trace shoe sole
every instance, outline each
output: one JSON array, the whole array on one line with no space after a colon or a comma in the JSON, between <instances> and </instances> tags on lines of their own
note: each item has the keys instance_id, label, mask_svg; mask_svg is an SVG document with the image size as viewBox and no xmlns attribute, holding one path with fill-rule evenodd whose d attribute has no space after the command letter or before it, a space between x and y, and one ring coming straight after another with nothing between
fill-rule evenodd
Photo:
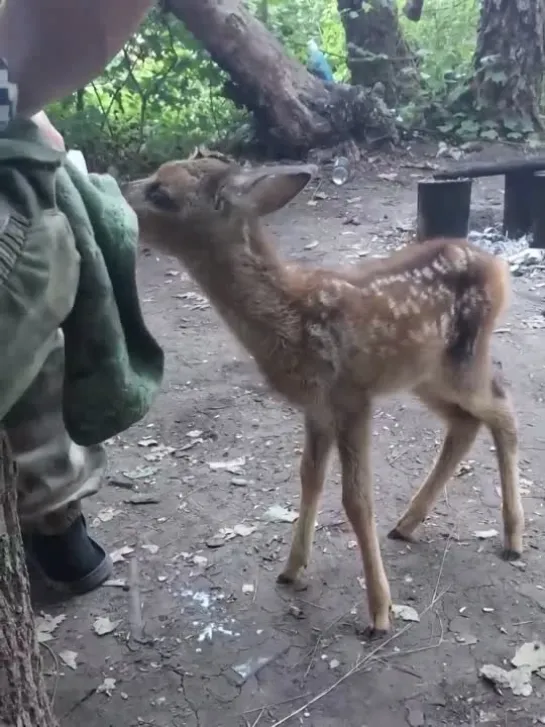
<instances>
[{"instance_id":1,"label":"shoe sole","mask_svg":"<svg viewBox=\"0 0 545 727\"><path fill-rule=\"evenodd\" d=\"M84 595L97 589L113 575L113 563L109 555L94 541L92 541L95 548L104 554L103 559L96 568L81 579L74 582L68 582L56 581L48 576L32 553L26 553L27 557L31 562L33 567L47 586L59 593L69 596Z\"/></svg>"}]
</instances>

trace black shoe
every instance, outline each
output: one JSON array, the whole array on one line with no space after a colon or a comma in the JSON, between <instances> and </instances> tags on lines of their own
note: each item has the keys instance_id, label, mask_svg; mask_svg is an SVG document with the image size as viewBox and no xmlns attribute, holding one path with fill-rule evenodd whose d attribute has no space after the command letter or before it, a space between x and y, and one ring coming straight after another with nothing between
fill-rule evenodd
<instances>
[{"instance_id":1,"label":"black shoe","mask_svg":"<svg viewBox=\"0 0 545 727\"><path fill-rule=\"evenodd\" d=\"M52 535L34 534L24 536L25 549L27 557L38 571L47 584L56 590L71 595L81 595L94 590L104 583L112 575L113 565L109 556L100 545L88 535L84 518L81 514L64 533Z\"/></svg>"}]
</instances>

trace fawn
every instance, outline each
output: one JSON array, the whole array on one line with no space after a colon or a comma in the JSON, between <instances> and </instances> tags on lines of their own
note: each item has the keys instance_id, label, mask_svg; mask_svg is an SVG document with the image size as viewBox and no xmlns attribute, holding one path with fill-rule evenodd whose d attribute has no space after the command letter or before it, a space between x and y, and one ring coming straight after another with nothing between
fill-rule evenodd
<instances>
[{"instance_id":1,"label":"fawn","mask_svg":"<svg viewBox=\"0 0 545 727\"><path fill-rule=\"evenodd\" d=\"M270 386L305 414L305 442L300 471L301 487L300 513L287 562L278 582L293 582L310 557L319 497L323 488L329 454L336 444L342 469L342 502L361 549L373 636L390 630L390 591L381 556L374 515L372 476L369 459L372 431L372 409L375 397L398 390L409 390L446 422L446 435L436 463L389 536L408 540L427 516L444 485L474 441L482 423L490 429L495 445L500 473L504 530L504 555L508 560L520 557L523 545L524 516L518 485L517 421L500 373L494 370L489 346L496 321L509 300L509 271L505 262L460 240L436 240L403 249L386 258L336 270L318 269L282 262L261 226L260 217L283 207L304 188L316 171L313 166L277 166L246 170L212 158L164 163L151 177L128 184L124 194L137 214L143 241L179 259L206 294L222 318L254 359Z\"/></svg>"}]
</instances>

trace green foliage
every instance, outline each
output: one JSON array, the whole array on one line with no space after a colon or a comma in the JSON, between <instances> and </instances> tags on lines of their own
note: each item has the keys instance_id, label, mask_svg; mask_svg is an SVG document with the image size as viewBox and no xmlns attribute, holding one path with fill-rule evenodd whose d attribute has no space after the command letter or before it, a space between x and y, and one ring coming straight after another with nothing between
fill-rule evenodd
<instances>
[{"instance_id":1,"label":"green foliage","mask_svg":"<svg viewBox=\"0 0 545 727\"><path fill-rule=\"evenodd\" d=\"M83 149L93 168L103 169L112 164L121 172L145 171L168 158L184 155L201 142L216 143L240 124L244 115L220 94L226 78L179 21L153 10L140 31L111 63L103 74L85 89L48 109L52 119L64 134L68 145Z\"/></svg>"},{"instance_id":2,"label":"green foliage","mask_svg":"<svg viewBox=\"0 0 545 727\"><path fill-rule=\"evenodd\" d=\"M221 94L226 77L179 21L154 9L137 35L129 42L101 76L86 88L48 109L53 121L64 134L69 146L83 149L92 169L104 169L113 164L121 173L138 174L169 158L184 156L198 144L214 145L225 141L251 120ZM410 133L419 130L464 139L478 137L493 140L506 131L514 140L528 133L512 120L512 128L499 127L494 121L481 119L467 104L468 83L473 73L472 65L481 0L426 0L423 15L418 23L411 23L400 11L400 21L404 35L415 57L419 76L419 91L410 103L396 110L401 128ZM284 45L290 53L306 64L308 40L315 39L327 56L338 81L348 82L345 40L336 0L248 0L249 7ZM503 80L492 60L489 71L496 74L496 83ZM362 0L362 10L370 10L370 3ZM406 0L395 0L401 7Z\"/></svg>"}]
</instances>

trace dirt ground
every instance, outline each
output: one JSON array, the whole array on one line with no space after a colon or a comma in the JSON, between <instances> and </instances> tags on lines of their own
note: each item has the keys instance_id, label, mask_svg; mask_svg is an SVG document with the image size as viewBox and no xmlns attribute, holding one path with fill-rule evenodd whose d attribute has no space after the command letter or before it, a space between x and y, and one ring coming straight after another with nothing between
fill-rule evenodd
<instances>
[{"instance_id":1,"label":"dirt ground","mask_svg":"<svg viewBox=\"0 0 545 727\"><path fill-rule=\"evenodd\" d=\"M360 560L341 506L338 464L333 465L320 512L313 561L298 588L276 586L275 578L287 553L292 524L270 519L269 508L284 520L298 507L298 464L302 440L301 416L268 394L254 367L175 261L142 253L138 272L146 319L166 350L167 369L162 392L147 419L110 443L110 482L85 506L95 535L117 558L115 580L92 595L63 604L40 601L36 609L61 618L43 650L49 685L62 725L97 727L246 727L306 724L313 727L526 726L545 723L545 676L533 675L531 696L516 696L508 689L495 689L478 676L485 663L508 669L517 648L542 636L545 620L544 531L544 492L540 474L545 468L543 307L539 303L543 269L514 279L515 296L508 318L495 337L495 350L513 390L520 419L522 484L527 521L526 550L522 563L502 562L498 534L479 539L475 532L501 529L499 482L491 442L484 434L412 545L391 541L385 537L434 458L441 437L438 422L407 396L379 403L374 420L375 491L382 549L395 603L413 607L420 615L419 623L396 619L394 634L386 641L365 643L355 626L368 623ZM326 178L315 198L316 184L268 223L287 257L332 266L378 253L403 243L413 222L422 152L364 160L351 182L337 189ZM479 226L502 218L501 177L475 183L472 218ZM137 573L144 625L139 639L133 595Z\"/></svg>"}]
</instances>

